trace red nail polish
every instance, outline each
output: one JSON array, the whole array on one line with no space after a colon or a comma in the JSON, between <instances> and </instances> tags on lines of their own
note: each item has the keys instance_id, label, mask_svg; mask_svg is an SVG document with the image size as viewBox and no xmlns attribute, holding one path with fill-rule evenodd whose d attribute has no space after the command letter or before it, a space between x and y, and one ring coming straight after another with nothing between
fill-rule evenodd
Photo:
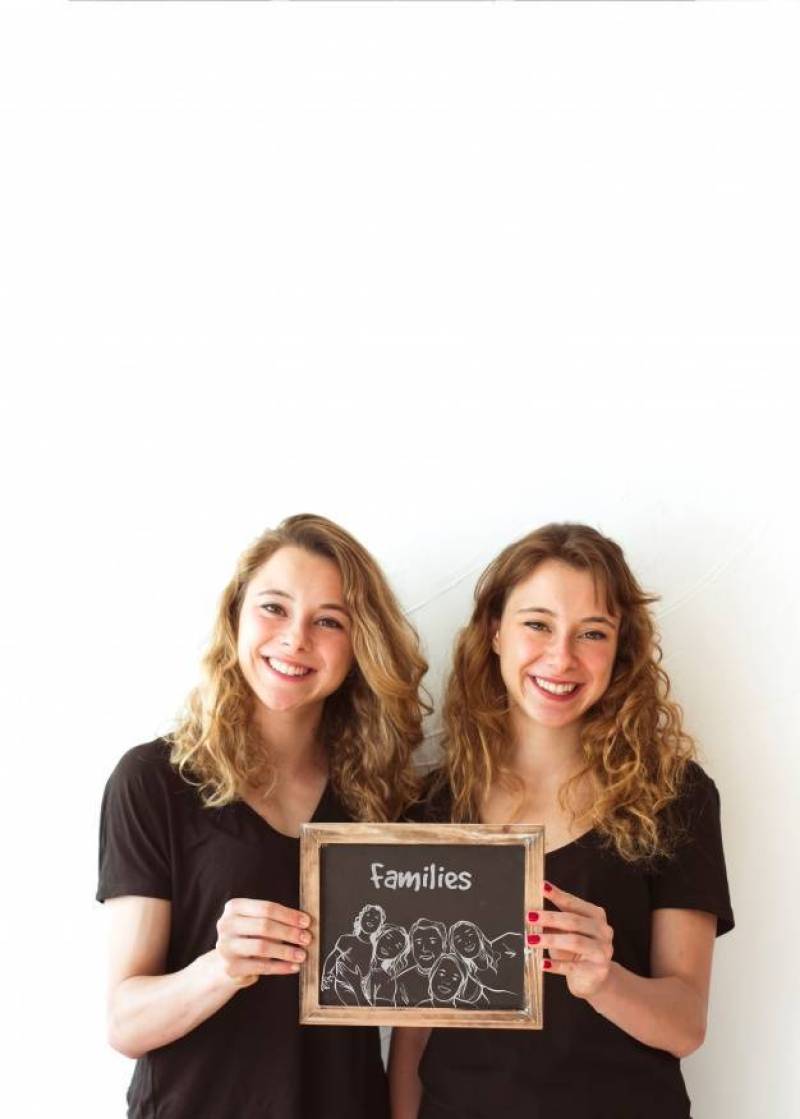
<instances>
[{"instance_id":1,"label":"red nail polish","mask_svg":"<svg viewBox=\"0 0 800 1119\"><path fill-rule=\"evenodd\" d=\"M530 923L538 923L539 919L539 913L535 911L528 912L527 918Z\"/></svg>"},{"instance_id":2,"label":"red nail polish","mask_svg":"<svg viewBox=\"0 0 800 1119\"><path fill-rule=\"evenodd\" d=\"M531 945L535 945L539 943L541 938L538 934L527 934L527 943Z\"/></svg>"},{"instance_id":3,"label":"red nail polish","mask_svg":"<svg viewBox=\"0 0 800 1119\"><path fill-rule=\"evenodd\" d=\"M550 959L544 959L542 965L545 970L550 970L552 967L552 963Z\"/></svg>"},{"instance_id":4,"label":"red nail polish","mask_svg":"<svg viewBox=\"0 0 800 1119\"><path fill-rule=\"evenodd\" d=\"M553 887L552 886L549 882L544 882L543 884L543 888L546 893L548 893L552 892Z\"/></svg>"}]
</instances>

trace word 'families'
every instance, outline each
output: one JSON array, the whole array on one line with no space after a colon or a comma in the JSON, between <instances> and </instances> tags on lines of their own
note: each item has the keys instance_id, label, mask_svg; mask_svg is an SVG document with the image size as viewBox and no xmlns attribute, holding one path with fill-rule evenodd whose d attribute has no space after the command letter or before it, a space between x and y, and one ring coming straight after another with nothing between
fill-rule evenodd
<instances>
[{"instance_id":1,"label":"word 'families'","mask_svg":"<svg viewBox=\"0 0 800 1119\"><path fill-rule=\"evenodd\" d=\"M420 871L400 871L393 869L384 870L385 863L373 862L371 866L371 882L376 889L410 889L418 892L422 889L432 889L469 890L472 885L472 876L470 872L460 872L450 871L432 862Z\"/></svg>"}]
</instances>

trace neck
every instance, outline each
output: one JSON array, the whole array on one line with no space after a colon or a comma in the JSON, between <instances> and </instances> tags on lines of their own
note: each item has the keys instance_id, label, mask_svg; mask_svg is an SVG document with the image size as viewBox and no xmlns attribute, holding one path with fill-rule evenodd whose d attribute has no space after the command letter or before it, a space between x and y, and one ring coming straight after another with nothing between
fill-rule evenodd
<instances>
[{"instance_id":1,"label":"neck","mask_svg":"<svg viewBox=\"0 0 800 1119\"><path fill-rule=\"evenodd\" d=\"M319 732L322 715L322 704L306 709L282 712L268 710L258 703L254 717L254 727L279 777L291 778L313 770L327 769L326 750L320 740Z\"/></svg>"},{"instance_id":2,"label":"neck","mask_svg":"<svg viewBox=\"0 0 800 1119\"><path fill-rule=\"evenodd\" d=\"M546 727L531 721L514 706L509 715L509 720L512 742L511 771L527 784L535 784L540 790L550 787L557 789L581 768L582 756L580 741L580 724L574 724L564 727Z\"/></svg>"}]
</instances>

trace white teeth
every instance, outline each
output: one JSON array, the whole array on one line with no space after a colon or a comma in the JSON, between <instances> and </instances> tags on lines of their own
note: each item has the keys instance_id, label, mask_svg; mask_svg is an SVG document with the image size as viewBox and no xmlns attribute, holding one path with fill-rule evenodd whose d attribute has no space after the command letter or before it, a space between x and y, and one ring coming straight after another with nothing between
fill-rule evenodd
<instances>
[{"instance_id":1,"label":"white teeth","mask_svg":"<svg viewBox=\"0 0 800 1119\"><path fill-rule=\"evenodd\" d=\"M573 692L576 688L578 684L556 684L539 677L534 677L535 681L540 688L555 695L564 695Z\"/></svg>"},{"instance_id":2,"label":"white teeth","mask_svg":"<svg viewBox=\"0 0 800 1119\"><path fill-rule=\"evenodd\" d=\"M309 673L311 669L292 665L274 658L267 658L271 667L283 675L292 676L303 676Z\"/></svg>"}]
</instances>

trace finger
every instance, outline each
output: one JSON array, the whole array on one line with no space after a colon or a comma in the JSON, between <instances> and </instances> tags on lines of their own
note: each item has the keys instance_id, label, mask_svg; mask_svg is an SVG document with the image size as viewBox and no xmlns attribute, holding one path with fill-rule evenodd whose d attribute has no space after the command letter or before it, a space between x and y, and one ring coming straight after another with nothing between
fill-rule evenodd
<instances>
[{"instance_id":1,"label":"finger","mask_svg":"<svg viewBox=\"0 0 800 1119\"><path fill-rule=\"evenodd\" d=\"M555 910L544 910L540 912L533 912L528 915L533 924L545 931L552 930L580 933L587 936L610 937L611 929L605 921L600 921L599 917L588 917L567 911Z\"/></svg>"},{"instance_id":2,"label":"finger","mask_svg":"<svg viewBox=\"0 0 800 1119\"><path fill-rule=\"evenodd\" d=\"M559 888L552 883L546 882L544 886L545 896L561 910L565 910L591 917L596 917L601 913L605 921L605 911L600 907Z\"/></svg>"},{"instance_id":3,"label":"finger","mask_svg":"<svg viewBox=\"0 0 800 1119\"><path fill-rule=\"evenodd\" d=\"M576 960L576 954L573 952L561 951L554 948L549 948L549 955L551 959L572 962Z\"/></svg>"},{"instance_id":4,"label":"finger","mask_svg":"<svg viewBox=\"0 0 800 1119\"><path fill-rule=\"evenodd\" d=\"M309 915L303 912L286 907L274 902L257 899L239 898L229 899L224 908L224 914L261 918L268 918L297 927L307 928L311 922Z\"/></svg>"},{"instance_id":5,"label":"finger","mask_svg":"<svg viewBox=\"0 0 800 1119\"><path fill-rule=\"evenodd\" d=\"M560 952L571 952L577 954L582 961L601 963L607 961L611 955L610 945L595 939L574 934L543 934L537 947L548 949L556 949Z\"/></svg>"},{"instance_id":6,"label":"finger","mask_svg":"<svg viewBox=\"0 0 800 1119\"><path fill-rule=\"evenodd\" d=\"M555 974L568 975L575 965L570 961L552 958L544 958L541 963L542 969Z\"/></svg>"},{"instance_id":7,"label":"finger","mask_svg":"<svg viewBox=\"0 0 800 1119\"><path fill-rule=\"evenodd\" d=\"M294 974L300 971L300 964L286 961L270 960L248 960L242 959L231 962L226 970L230 978L239 980L239 986L248 986L264 975L279 975Z\"/></svg>"},{"instance_id":8,"label":"finger","mask_svg":"<svg viewBox=\"0 0 800 1119\"><path fill-rule=\"evenodd\" d=\"M262 938L244 937L233 937L222 940L219 945L219 950L228 958L238 957L251 961L269 959L302 963L306 958L306 953L303 949L281 942Z\"/></svg>"},{"instance_id":9,"label":"finger","mask_svg":"<svg viewBox=\"0 0 800 1119\"><path fill-rule=\"evenodd\" d=\"M541 964L542 970L548 971L557 974L568 976L578 967L584 972L588 969L592 969L594 965L580 961L573 961L550 957L542 958ZM602 965L603 969L606 970L606 965Z\"/></svg>"},{"instance_id":10,"label":"finger","mask_svg":"<svg viewBox=\"0 0 800 1119\"><path fill-rule=\"evenodd\" d=\"M306 930L270 918L242 916L232 916L219 923L224 926L225 934L230 937L237 936L256 937L288 942L300 945L307 945L311 940L311 934Z\"/></svg>"}]
</instances>

